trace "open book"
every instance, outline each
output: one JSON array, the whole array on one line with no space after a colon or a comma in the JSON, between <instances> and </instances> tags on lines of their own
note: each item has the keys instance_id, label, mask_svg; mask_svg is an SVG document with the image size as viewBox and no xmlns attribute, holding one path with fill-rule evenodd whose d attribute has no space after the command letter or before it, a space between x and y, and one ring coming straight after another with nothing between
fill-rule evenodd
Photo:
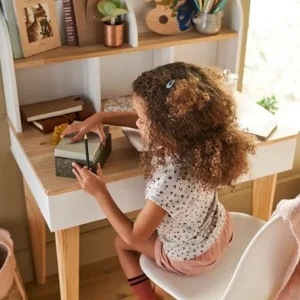
<instances>
[{"instance_id":1,"label":"open book","mask_svg":"<svg viewBox=\"0 0 300 300\"><path fill-rule=\"evenodd\" d=\"M237 109L238 123L240 128L250 134L254 135L261 140L267 140L272 133L277 127L277 121L274 115L258 104L254 102L246 96L239 92L235 92L234 97L236 100L237 105Z\"/></svg>"},{"instance_id":2,"label":"open book","mask_svg":"<svg viewBox=\"0 0 300 300\"><path fill-rule=\"evenodd\" d=\"M126 127L122 127L122 131L124 134L129 140L134 147L140 152L147 151L147 146L144 144L140 134L138 130L136 129Z\"/></svg>"}]
</instances>

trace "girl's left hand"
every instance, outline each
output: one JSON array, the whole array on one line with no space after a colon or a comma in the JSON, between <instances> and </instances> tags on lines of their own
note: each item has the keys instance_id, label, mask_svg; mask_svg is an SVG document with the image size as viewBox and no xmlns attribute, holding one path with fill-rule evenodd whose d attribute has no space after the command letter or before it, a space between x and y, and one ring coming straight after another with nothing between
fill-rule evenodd
<instances>
[{"instance_id":1,"label":"girl's left hand","mask_svg":"<svg viewBox=\"0 0 300 300\"><path fill-rule=\"evenodd\" d=\"M72 163L73 168L73 172L78 180L79 183L82 189L83 190L91 195L95 197L98 195L102 195L106 193L107 193L107 189L103 176L101 168L99 162L97 165L97 174L92 173L86 166L82 167L75 162Z\"/></svg>"}]
</instances>

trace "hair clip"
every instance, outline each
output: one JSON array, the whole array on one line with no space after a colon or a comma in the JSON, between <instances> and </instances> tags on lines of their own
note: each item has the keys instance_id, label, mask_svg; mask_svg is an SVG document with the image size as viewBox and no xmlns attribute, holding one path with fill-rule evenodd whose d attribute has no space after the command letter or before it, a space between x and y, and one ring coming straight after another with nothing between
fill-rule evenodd
<instances>
[{"instance_id":1,"label":"hair clip","mask_svg":"<svg viewBox=\"0 0 300 300\"><path fill-rule=\"evenodd\" d=\"M170 89L174 84L175 82L174 78L173 80L171 80L166 84L166 88Z\"/></svg>"}]
</instances>

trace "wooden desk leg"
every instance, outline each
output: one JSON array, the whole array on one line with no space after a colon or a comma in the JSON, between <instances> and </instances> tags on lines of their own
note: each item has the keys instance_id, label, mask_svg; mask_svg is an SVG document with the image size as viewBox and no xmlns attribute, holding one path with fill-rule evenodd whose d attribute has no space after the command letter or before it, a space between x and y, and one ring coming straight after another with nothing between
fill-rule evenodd
<instances>
[{"instance_id":1,"label":"wooden desk leg","mask_svg":"<svg viewBox=\"0 0 300 300\"><path fill-rule=\"evenodd\" d=\"M61 300L79 300L79 226L72 228L55 232L56 245L58 266Z\"/></svg>"},{"instance_id":2,"label":"wooden desk leg","mask_svg":"<svg viewBox=\"0 0 300 300\"><path fill-rule=\"evenodd\" d=\"M270 218L272 211L273 207L275 190L277 178L277 174L272 175L257 179L253 181L252 194L252 214L253 216L266 221Z\"/></svg>"},{"instance_id":3,"label":"wooden desk leg","mask_svg":"<svg viewBox=\"0 0 300 300\"><path fill-rule=\"evenodd\" d=\"M37 283L44 284L46 279L46 225L44 219L34 198L24 178L23 179L24 190L25 196L26 206L28 219L33 257L35 273Z\"/></svg>"}]
</instances>

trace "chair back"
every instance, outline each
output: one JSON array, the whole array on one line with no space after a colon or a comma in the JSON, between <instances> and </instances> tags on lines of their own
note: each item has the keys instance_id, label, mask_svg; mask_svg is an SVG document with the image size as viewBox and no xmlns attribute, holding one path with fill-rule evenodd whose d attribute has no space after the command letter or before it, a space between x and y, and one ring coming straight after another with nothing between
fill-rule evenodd
<instances>
[{"instance_id":1,"label":"chair back","mask_svg":"<svg viewBox=\"0 0 300 300\"><path fill-rule=\"evenodd\" d=\"M291 271L289 267L291 263L296 256L297 250L297 245L296 240L291 231L288 223L284 221L281 217L277 216L271 219L259 230L246 249L236 269L229 285L221 300L235 300L239 299L248 300L268 300L275 296Z\"/></svg>"}]
</instances>

